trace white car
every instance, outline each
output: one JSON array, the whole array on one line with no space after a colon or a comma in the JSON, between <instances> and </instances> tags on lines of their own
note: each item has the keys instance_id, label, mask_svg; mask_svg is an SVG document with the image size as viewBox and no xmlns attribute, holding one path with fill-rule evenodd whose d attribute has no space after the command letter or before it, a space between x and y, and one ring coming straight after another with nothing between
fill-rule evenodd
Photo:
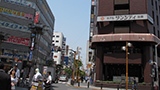
<instances>
[{"instance_id":1,"label":"white car","mask_svg":"<svg viewBox=\"0 0 160 90\"><path fill-rule=\"evenodd\" d=\"M67 81L68 80L66 75L61 75L59 79L59 81Z\"/></svg>"}]
</instances>

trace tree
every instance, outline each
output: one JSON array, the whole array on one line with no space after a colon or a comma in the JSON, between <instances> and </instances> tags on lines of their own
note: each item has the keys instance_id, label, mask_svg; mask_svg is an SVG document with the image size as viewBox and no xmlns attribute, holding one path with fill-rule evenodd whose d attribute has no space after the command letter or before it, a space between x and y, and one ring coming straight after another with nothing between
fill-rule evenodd
<instances>
[{"instance_id":1,"label":"tree","mask_svg":"<svg viewBox=\"0 0 160 90\"><path fill-rule=\"evenodd\" d=\"M80 76L86 76L86 73L84 71L80 70Z\"/></svg>"},{"instance_id":2,"label":"tree","mask_svg":"<svg viewBox=\"0 0 160 90\"><path fill-rule=\"evenodd\" d=\"M72 72L73 71L69 68L67 67L64 69L66 74L68 75L66 76L71 76Z\"/></svg>"},{"instance_id":3,"label":"tree","mask_svg":"<svg viewBox=\"0 0 160 90\"><path fill-rule=\"evenodd\" d=\"M82 61L78 60L76 60L75 64L77 68L77 63L79 68L80 67L83 65Z\"/></svg>"}]
</instances>

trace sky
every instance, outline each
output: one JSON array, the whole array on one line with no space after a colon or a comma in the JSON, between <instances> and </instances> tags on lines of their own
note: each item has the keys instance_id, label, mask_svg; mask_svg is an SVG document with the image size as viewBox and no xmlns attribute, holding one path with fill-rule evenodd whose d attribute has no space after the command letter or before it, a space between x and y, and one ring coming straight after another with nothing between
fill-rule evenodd
<instances>
[{"instance_id":1,"label":"sky","mask_svg":"<svg viewBox=\"0 0 160 90\"><path fill-rule=\"evenodd\" d=\"M84 66L86 63L86 56L87 40L89 39L89 35L90 19L90 14L91 0L45 0L47 1L52 12L55 17L55 23L54 32L62 32L66 38L66 45L69 45L69 47L76 51L77 46L81 47L82 48L81 53L80 55L82 56L81 61L82 59Z\"/></svg>"}]
</instances>

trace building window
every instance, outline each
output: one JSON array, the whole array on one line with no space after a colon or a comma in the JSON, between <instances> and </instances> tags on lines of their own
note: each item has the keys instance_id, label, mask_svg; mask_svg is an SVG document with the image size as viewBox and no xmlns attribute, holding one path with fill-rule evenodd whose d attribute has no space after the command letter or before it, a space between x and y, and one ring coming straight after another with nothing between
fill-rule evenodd
<instances>
[{"instance_id":1,"label":"building window","mask_svg":"<svg viewBox=\"0 0 160 90\"><path fill-rule=\"evenodd\" d=\"M157 4L157 0L155 3L156 4L155 7L156 5L156 10L158 10ZM154 0L152 0L152 1L153 1Z\"/></svg>"},{"instance_id":2,"label":"building window","mask_svg":"<svg viewBox=\"0 0 160 90\"><path fill-rule=\"evenodd\" d=\"M151 0L151 3L153 7L153 1L155 0Z\"/></svg>"},{"instance_id":3,"label":"building window","mask_svg":"<svg viewBox=\"0 0 160 90\"><path fill-rule=\"evenodd\" d=\"M52 36L55 37L55 35Z\"/></svg>"},{"instance_id":4,"label":"building window","mask_svg":"<svg viewBox=\"0 0 160 90\"><path fill-rule=\"evenodd\" d=\"M159 19L157 15L157 24L159 27Z\"/></svg>"},{"instance_id":5,"label":"building window","mask_svg":"<svg viewBox=\"0 0 160 90\"><path fill-rule=\"evenodd\" d=\"M55 37L59 38L59 36L57 36Z\"/></svg>"},{"instance_id":6,"label":"building window","mask_svg":"<svg viewBox=\"0 0 160 90\"><path fill-rule=\"evenodd\" d=\"M129 33L130 29L129 31L130 26L130 22L128 21L116 21L118 22L114 22L114 33Z\"/></svg>"},{"instance_id":7,"label":"building window","mask_svg":"<svg viewBox=\"0 0 160 90\"><path fill-rule=\"evenodd\" d=\"M153 34L156 35L155 31L155 27L153 27Z\"/></svg>"},{"instance_id":8,"label":"building window","mask_svg":"<svg viewBox=\"0 0 160 90\"><path fill-rule=\"evenodd\" d=\"M154 20L155 22L154 15L154 11L152 11L153 22Z\"/></svg>"},{"instance_id":9,"label":"building window","mask_svg":"<svg viewBox=\"0 0 160 90\"><path fill-rule=\"evenodd\" d=\"M58 43L60 41L55 41Z\"/></svg>"},{"instance_id":10,"label":"building window","mask_svg":"<svg viewBox=\"0 0 160 90\"><path fill-rule=\"evenodd\" d=\"M121 5L116 5L114 6L114 10L120 10L129 9L129 4L119 4Z\"/></svg>"},{"instance_id":11,"label":"building window","mask_svg":"<svg viewBox=\"0 0 160 90\"><path fill-rule=\"evenodd\" d=\"M57 56L54 56L54 58L57 58Z\"/></svg>"},{"instance_id":12,"label":"building window","mask_svg":"<svg viewBox=\"0 0 160 90\"><path fill-rule=\"evenodd\" d=\"M158 29L158 38L160 38L159 31Z\"/></svg>"}]
</instances>

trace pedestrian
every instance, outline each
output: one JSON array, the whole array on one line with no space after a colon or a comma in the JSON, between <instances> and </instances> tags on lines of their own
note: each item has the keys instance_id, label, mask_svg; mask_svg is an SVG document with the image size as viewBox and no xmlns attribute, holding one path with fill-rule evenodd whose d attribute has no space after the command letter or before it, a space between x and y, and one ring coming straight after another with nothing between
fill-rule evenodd
<instances>
[{"instance_id":1,"label":"pedestrian","mask_svg":"<svg viewBox=\"0 0 160 90\"><path fill-rule=\"evenodd\" d=\"M15 74L17 86L19 86L20 76L20 71L18 67L18 64L15 64L14 68L16 72Z\"/></svg>"},{"instance_id":2,"label":"pedestrian","mask_svg":"<svg viewBox=\"0 0 160 90\"><path fill-rule=\"evenodd\" d=\"M15 90L15 86L17 82L16 83L15 73L15 69L12 69L8 72L10 72L11 82L11 90Z\"/></svg>"},{"instance_id":3,"label":"pedestrian","mask_svg":"<svg viewBox=\"0 0 160 90\"><path fill-rule=\"evenodd\" d=\"M42 84L43 78L43 77L39 71L38 67L37 69L36 67L35 72L37 74L34 75L32 81L31 86L32 84L31 90L33 90L35 88L38 90L38 88L43 88L43 82Z\"/></svg>"},{"instance_id":4,"label":"pedestrian","mask_svg":"<svg viewBox=\"0 0 160 90\"><path fill-rule=\"evenodd\" d=\"M86 84L87 83L88 77L86 75L85 80Z\"/></svg>"},{"instance_id":5,"label":"pedestrian","mask_svg":"<svg viewBox=\"0 0 160 90\"><path fill-rule=\"evenodd\" d=\"M51 72L47 72L47 76L48 76L46 80L44 81L46 81L45 84L45 90L51 90L51 86L52 80Z\"/></svg>"},{"instance_id":6,"label":"pedestrian","mask_svg":"<svg viewBox=\"0 0 160 90\"><path fill-rule=\"evenodd\" d=\"M40 73L38 68L36 68L35 71L35 75L33 77L32 82L36 82L44 80L43 79L43 78L41 74L42 73Z\"/></svg>"},{"instance_id":7,"label":"pedestrian","mask_svg":"<svg viewBox=\"0 0 160 90\"><path fill-rule=\"evenodd\" d=\"M83 76L81 76L81 83L83 83Z\"/></svg>"},{"instance_id":8,"label":"pedestrian","mask_svg":"<svg viewBox=\"0 0 160 90\"><path fill-rule=\"evenodd\" d=\"M4 66L3 62L0 61L0 90L11 90L11 78L6 72L5 74Z\"/></svg>"},{"instance_id":9,"label":"pedestrian","mask_svg":"<svg viewBox=\"0 0 160 90\"><path fill-rule=\"evenodd\" d=\"M133 83L132 90L135 88L138 89L137 85L136 87L136 81L134 76L132 79Z\"/></svg>"}]
</instances>

